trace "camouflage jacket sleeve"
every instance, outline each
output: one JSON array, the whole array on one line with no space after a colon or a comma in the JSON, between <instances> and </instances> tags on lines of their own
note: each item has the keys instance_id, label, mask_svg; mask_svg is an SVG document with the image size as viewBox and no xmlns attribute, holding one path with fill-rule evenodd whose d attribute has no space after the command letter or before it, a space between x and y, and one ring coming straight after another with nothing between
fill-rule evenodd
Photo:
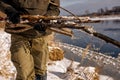
<instances>
[{"instance_id":1,"label":"camouflage jacket sleeve","mask_svg":"<svg viewBox=\"0 0 120 80\"><path fill-rule=\"evenodd\" d=\"M5 3L1 0L0 1L0 11L4 12L5 14L5 11L8 7L11 8L9 7L13 8L13 7Z\"/></svg>"},{"instance_id":2,"label":"camouflage jacket sleeve","mask_svg":"<svg viewBox=\"0 0 120 80\"><path fill-rule=\"evenodd\" d=\"M48 7L48 10L46 14L48 16L55 16L59 15L60 12L59 7L56 6L50 3ZM52 0L50 1L58 5L59 6L60 5L60 1L58 0Z\"/></svg>"}]
</instances>

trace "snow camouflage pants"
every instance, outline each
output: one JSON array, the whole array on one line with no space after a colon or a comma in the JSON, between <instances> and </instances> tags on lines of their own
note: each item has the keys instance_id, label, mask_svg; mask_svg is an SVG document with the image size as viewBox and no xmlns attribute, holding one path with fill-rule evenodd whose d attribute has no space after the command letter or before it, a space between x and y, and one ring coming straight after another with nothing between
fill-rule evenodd
<instances>
[{"instance_id":1,"label":"snow camouflage pants","mask_svg":"<svg viewBox=\"0 0 120 80\"><path fill-rule=\"evenodd\" d=\"M17 79L15 80L35 80L35 74L37 74L44 75L46 71L46 64L48 57L48 51L47 44L45 38L41 37L43 38L39 38L31 39L31 40L21 36L17 35L16 36L15 34L11 36L11 48L10 48L12 56L11 57L12 60L17 70Z\"/></svg>"}]
</instances>

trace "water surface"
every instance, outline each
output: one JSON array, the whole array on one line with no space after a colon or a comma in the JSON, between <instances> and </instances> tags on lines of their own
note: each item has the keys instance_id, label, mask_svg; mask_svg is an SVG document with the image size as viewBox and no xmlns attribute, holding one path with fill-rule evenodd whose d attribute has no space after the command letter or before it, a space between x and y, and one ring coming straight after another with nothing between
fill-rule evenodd
<instances>
[{"instance_id":1,"label":"water surface","mask_svg":"<svg viewBox=\"0 0 120 80\"><path fill-rule=\"evenodd\" d=\"M116 47L116 46L109 43L107 43L104 41L88 34L82 31L82 32L79 30L73 30L74 34L74 38L69 37L64 35L58 34L56 34L56 40L70 44L71 44L85 48L88 44L91 44L92 46L92 50L93 50L104 53L104 54L114 56L112 57L116 57L118 54L119 52L120 54L120 48ZM116 39L114 40L120 41L120 20L116 20L112 21L106 21L98 23L88 23L84 25L89 25L94 26L94 28L96 31L101 33L105 35L110 37L111 38Z\"/></svg>"}]
</instances>

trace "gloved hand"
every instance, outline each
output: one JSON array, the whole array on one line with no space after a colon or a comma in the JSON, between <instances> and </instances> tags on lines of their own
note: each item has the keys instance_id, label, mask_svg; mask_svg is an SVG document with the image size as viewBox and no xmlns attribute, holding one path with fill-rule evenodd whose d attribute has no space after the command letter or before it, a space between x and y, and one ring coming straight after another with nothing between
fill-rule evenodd
<instances>
[{"instance_id":1,"label":"gloved hand","mask_svg":"<svg viewBox=\"0 0 120 80\"><path fill-rule=\"evenodd\" d=\"M34 29L39 31L40 32L45 32L47 28L45 25L45 24L38 22L40 23L36 23L34 26Z\"/></svg>"},{"instance_id":2,"label":"gloved hand","mask_svg":"<svg viewBox=\"0 0 120 80\"><path fill-rule=\"evenodd\" d=\"M19 11L17 11L13 8L12 7L8 7L5 11L5 12L7 15L10 21L14 24L16 24L20 22L20 14L17 12Z\"/></svg>"}]
</instances>

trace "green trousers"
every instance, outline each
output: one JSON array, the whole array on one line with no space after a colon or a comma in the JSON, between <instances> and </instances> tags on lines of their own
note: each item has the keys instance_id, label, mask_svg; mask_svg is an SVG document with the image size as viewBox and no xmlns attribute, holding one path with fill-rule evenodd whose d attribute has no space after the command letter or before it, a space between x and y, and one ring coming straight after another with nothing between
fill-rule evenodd
<instances>
[{"instance_id":1,"label":"green trousers","mask_svg":"<svg viewBox=\"0 0 120 80\"><path fill-rule=\"evenodd\" d=\"M44 37L40 38L29 39L18 35L15 35L15 34L11 36L11 48L10 48L12 56L11 54L11 58L17 70L17 79L15 80L35 80L35 74L43 75L45 74L47 69L46 70L46 65L48 57L48 49L46 41Z\"/></svg>"}]
</instances>

